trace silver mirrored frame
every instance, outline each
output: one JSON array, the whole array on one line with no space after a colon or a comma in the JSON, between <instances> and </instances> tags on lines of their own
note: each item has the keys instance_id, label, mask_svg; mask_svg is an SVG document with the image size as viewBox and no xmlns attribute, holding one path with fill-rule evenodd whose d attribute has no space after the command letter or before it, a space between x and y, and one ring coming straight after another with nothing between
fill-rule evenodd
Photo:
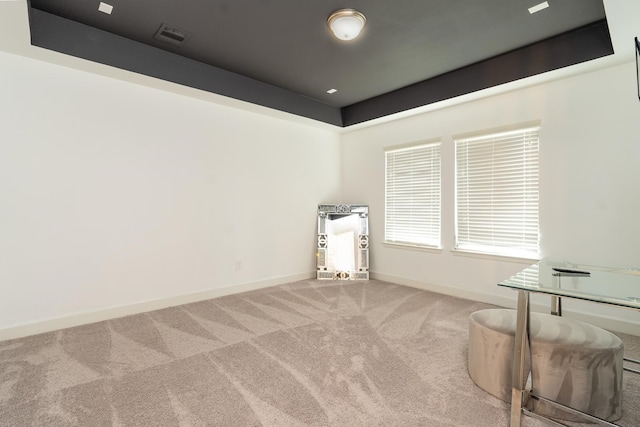
<instances>
[{"instance_id":1,"label":"silver mirrored frame","mask_svg":"<svg viewBox=\"0 0 640 427\"><path fill-rule=\"evenodd\" d=\"M360 204L347 205L343 204L335 205L325 204L318 205L317 242L317 279L322 280L369 280L369 244L368 221L368 206ZM358 220L357 239L357 247L354 255L355 259L353 264L356 268L352 271L337 271L329 265L329 251L332 240L331 236L328 232L329 228L327 222L332 220L332 217L337 218L341 218L349 215L356 215Z\"/></svg>"}]
</instances>

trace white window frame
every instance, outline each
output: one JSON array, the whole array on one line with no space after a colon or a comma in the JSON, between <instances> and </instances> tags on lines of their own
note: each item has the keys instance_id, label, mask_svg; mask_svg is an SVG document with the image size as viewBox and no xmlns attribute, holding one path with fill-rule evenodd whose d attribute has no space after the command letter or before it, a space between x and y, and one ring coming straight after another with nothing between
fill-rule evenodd
<instances>
[{"instance_id":1,"label":"white window frame","mask_svg":"<svg viewBox=\"0 0 640 427\"><path fill-rule=\"evenodd\" d=\"M488 132L471 136L454 138L456 166L455 180L456 192L456 205L455 216L456 236L455 251L531 259L538 259L540 254L539 241L539 123L524 125L513 129Z\"/></svg>"},{"instance_id":2,"label":"white window frame","mask_svg":"<svg viewBox=\"0 0 640 427\"><path fill-rule=\"evenodd\" d=\"M436 140L385 148L385 244L441 249L441 140Z\"/></svg>"}]
</instances>

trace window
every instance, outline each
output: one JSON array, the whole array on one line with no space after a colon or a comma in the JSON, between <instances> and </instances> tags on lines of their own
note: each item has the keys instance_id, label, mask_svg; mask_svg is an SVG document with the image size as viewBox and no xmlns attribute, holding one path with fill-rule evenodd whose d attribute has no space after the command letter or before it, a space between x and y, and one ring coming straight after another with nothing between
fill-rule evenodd
<instances>
[{"instance_id":1,"label":"window","mask_svg":"<svg viewBox=\"0 0 640 427\"><path fill-rule=\"evenodd\" d=\"M392 243L440 247L440 173L441 169L440 150L440 141L421 145L385 150L386 179L385 184L385 242Z\"/></svg>"},{"instance_id":2,"label":"window","mask_svg":"<svg viewBox=\"0 0 640 427\"><path fill-rule=\"evenodd\" d=\"M524 129L455 140L456 156L456 248L469 251L530 258L537 258L539 254L539 126Z\"/></svg>"}]
</instances>

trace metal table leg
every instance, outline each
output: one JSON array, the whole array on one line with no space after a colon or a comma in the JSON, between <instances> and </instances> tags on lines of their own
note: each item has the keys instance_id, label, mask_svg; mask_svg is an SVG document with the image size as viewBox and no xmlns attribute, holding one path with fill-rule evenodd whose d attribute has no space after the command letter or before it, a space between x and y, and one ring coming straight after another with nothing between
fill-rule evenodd
<instances>
[{"instance_id":1,"label":"metal table leg","mask_svg":"<svg viewBox=\"0 0 640 427\"><path fill-rule=\"evenodd\" d=\"M562 316L562 310L561 297L557 296L552 296L551 299L551 314L554 315L558 316Z\"/></svg>"},{"instance_id":2,"label":"metal table leg","mask_svg":"<svg viewBox=\"0 0 640 427\"><path fill-rule=\"evenodd\" d=\"M518 297L517 318L517 322L514 347L514 356L512 374L512 387L511 416L510 427L521 427L522 410L527 398L527 393L525 389L525 359L529 334L529 291L519 290Z\"/></svg>"}]
</instances>

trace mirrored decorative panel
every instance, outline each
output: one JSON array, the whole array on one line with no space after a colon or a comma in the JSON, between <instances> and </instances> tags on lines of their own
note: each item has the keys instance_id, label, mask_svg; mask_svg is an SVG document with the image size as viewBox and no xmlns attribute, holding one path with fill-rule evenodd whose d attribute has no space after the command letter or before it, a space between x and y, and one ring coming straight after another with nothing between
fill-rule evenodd
<instances>
[{"instance_id":1,"label":"mirrored decorative panel","mask_svg":"<svg viewBox=\"0 0 640 427\"><path fill-rule=\"evenodd\" d=\"M317 279L326 280L369 280L369 247L368 224L368 205L318 205L317 256Z\"/></svg>"}]
</instances>

